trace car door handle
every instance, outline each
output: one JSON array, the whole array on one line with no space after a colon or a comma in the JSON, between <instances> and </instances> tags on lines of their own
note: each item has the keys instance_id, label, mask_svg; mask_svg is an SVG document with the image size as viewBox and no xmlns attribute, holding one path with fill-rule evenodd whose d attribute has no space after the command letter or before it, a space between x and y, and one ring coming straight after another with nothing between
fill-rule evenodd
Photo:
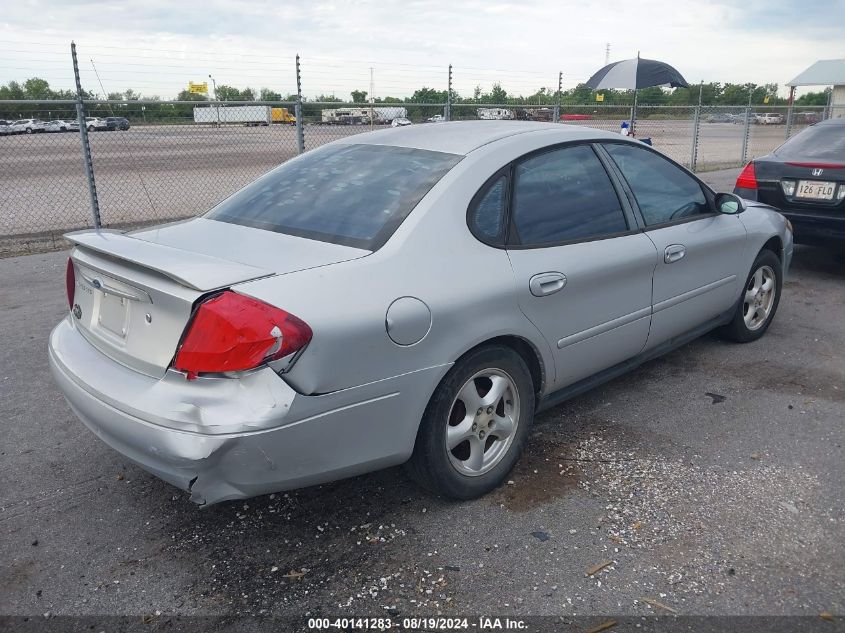
<instances>
[{"instance_id":1,"label":"car door handle","mask_svg":"<svg viewBox=\"0 0 845 633\"><path fill-rule=\"evenodd\" d=\"M546 296L557 292L564 288L567 280L564 274L556 272L547 272L533 275L529 281L529 288L532 295L539 297Z\"/></svg>"},{"instance_id":2,"label":"car door handle","mask_svg":"<svg viewBox=\"0 0 845 633\"><path fill-rule=\"evenodd\" d=\"M670 264L678 261L684 258L686 253L685 246L678 244L674 244L666 247L664 253L664 263Z\"/></svg>"}]
</instances>

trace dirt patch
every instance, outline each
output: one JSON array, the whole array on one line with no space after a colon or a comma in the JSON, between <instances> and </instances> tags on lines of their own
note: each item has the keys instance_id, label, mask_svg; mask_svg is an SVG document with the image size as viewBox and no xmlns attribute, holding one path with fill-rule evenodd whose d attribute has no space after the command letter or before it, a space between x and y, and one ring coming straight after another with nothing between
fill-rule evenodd
<instances>
[{"instance_id":1,"label":"dirt patch","mask_svg":"<svg viewBox=\"0 0 845 633\"><path fill-rule=\"evenodd\" d=\"M35 573L36 562L32 560L18 560L5 567L0 567L0 588L7 590L18 589L27 585L30 578Z\"/></svg>"},{"instance_id":2,"label":"dirt patch","mask_svg":"<svg viewBox=\"0 0 845 633\"><path fill-rule=\"evenodd\" d=\"M845 402L845 373L818 366L809 368L770 360L766 362L736 363L729 362L722 365L723 372L750 383L752 389L769 391L781 394L788 394L805 398L818 398L837 403ZM818 355L824 355L823 351Z\"/></svg>"},{"instance_id":3,"label":"dirt patch","mask_svg":"<svg viewBox=\"0 0 845 633\"><path fill-rule=\"evenodd\" d=\"M580 472L578 461L574 455L574 444L559 439L548 433L535 432L531 438L525 452L508 479L508 483L492 493L489 498L493 503L502 505L509 510L517 512L525 512L541 505L546 504L566 495L577 487L580 480Z\"/></svg>"}]
</instances>

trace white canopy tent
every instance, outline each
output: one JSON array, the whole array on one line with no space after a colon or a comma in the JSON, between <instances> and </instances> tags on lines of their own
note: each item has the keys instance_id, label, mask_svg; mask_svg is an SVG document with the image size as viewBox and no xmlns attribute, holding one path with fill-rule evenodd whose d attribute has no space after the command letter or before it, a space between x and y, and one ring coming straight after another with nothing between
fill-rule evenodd
<instances>
[{"instance_id":1,"label":"white canopy tent","mask_svg":"<svg viewBox=\"0 0 845 633\"><path fill-rule=\"evenodd\" d=\"M845 59L818 60L817 61L786 84L791 87L790 102L794 93L795 87L802 86L833 86L830 101L830 117L845 117Z\"/></svg>"},{"instance_id":2,"label":"white canopy tent","mask_svg":"<svg viewBox=\"0 0 845 633\"><path fill-rule=\"evenodd\" d=\"M820 60L816 62L793 79L786 84L791 87L804 86L817 86L822 85L845 86L845 59L833 59L831 60Z\"/></svg>"}]
</instances>

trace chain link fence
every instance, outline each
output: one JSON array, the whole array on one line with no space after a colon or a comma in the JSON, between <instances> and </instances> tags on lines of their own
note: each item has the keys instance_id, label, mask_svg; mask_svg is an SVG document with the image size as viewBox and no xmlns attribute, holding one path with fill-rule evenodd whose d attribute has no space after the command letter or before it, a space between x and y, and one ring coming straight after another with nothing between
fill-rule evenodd
<instances>
[{"instance_id":1,"label":"chain link fence","mask_svg":"<svg viewBox=\"0 0 845 633\"><path fill-rule=\"evenodd\" d=\"M266 101L233 102L137 101L89 101L83 102L103 228L126 228L199 215L270 169L306 150L355 134L408 125L429 125L445 120L501 120L557 122L619 133L622 121L631 121L632 107L616 105L515 105L488 103L366 103ZM93 226L75 101L25 102L0 100L0 119L12 123L0 129L0 256L62 247L61 234L70 230ZM785 139L829 115L829 108L638 105L634 127L636 138L649 139L654 147L685 166L700 171L739 166L778 147Z\"/></svg>"}]
</instances>

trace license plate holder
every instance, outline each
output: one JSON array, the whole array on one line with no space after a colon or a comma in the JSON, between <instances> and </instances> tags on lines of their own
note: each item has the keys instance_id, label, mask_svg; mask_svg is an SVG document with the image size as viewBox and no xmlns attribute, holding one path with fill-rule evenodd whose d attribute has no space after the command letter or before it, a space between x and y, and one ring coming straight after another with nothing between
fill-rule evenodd
<instances>
[{"instance_id":1,"label":"license plate holder","mask_svg":"<svg viewBox=\"0 0 845 633\"><path fill-rule=\"evenodd\" d=\"M109 333L122 339L125 338L127 330L129 301L124 298L99 290L100 295L98 317L98 326Z\"/></svg>"},{"instance_id":2,"label":"license plate holder","mask_svg":"<svg viewBox=\"0 0 845 633\"><path fill-rule=\"evenodd\" d=\"M796 190L795 197L803 199L829 201L833 199L836 189L836 183L831 181L823 181L799 180Z\"/></svg>"}]
</instances>

